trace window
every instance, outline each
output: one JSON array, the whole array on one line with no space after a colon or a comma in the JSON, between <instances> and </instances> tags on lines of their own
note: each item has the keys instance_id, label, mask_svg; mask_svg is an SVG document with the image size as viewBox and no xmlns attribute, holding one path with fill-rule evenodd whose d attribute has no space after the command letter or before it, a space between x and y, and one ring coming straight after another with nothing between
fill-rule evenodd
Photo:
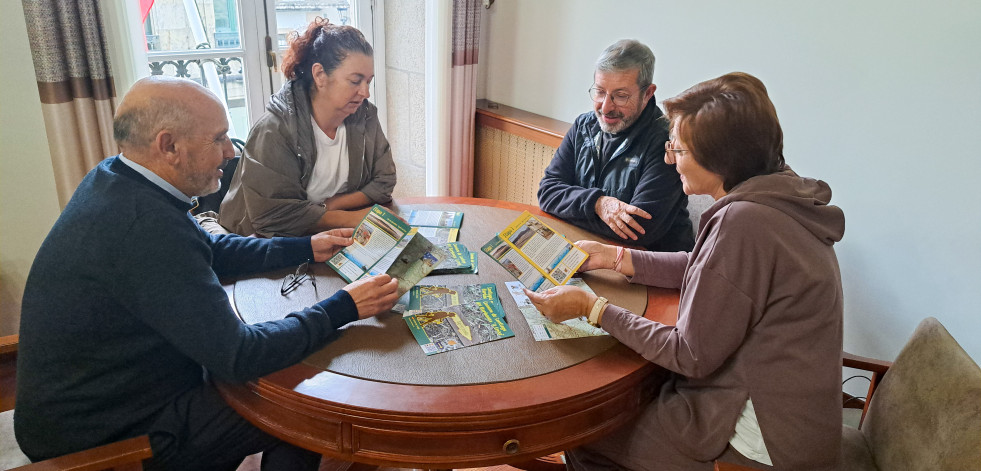
<instances>
[{"instance_id":1,"label":"window","mask_svg":"<svg viewBox=\"0 0 981 471\"><path fill-rule=\"evenodd\" d=\"M337 24L349 24L359 28L372 44L372 0L140 0L145 44L151 74L184 77L198 82L212 90L227 105L230 136L245 139L252 122L262 114L270 95L282 86L283 78L278 67L285 49L287 35L294 30L302 31L316 16L324 17ZM376 53L376 61L383 63L383 57Z\"/></svg>"}]
</instances>

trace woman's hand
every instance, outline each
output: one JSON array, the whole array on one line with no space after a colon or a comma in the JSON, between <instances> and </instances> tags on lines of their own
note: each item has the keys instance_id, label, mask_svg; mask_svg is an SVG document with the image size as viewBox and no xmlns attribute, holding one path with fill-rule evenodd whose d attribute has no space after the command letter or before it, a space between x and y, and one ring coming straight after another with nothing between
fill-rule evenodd
<instances>
[{"instance_id":1,"label":"woman's hand","mask_svg":"<svg viewBox=\"0 0 981 471\"><path fill-rule=\"evenodd\" d=\"M334 229L314 234L311 238L311 244L314 256L314 260L318 262L324 262L328 260L343 248L352 244L353 228L342 228L340 229Z\"/></svg>"},{"instance_id":2,"label":"woman's hand","mask_svg":"<svg viewBox=\"0 0 981 471\"><path fill-rule=\"evenodd\" d=\"M585 240L575 241L575 245L584 250L589 256L579 269L581 271L586 271L600 269L613 269L616 257L617 250L617 246L608 245L593 241Z\"/></svg>"},{"instance_id":3,"label":"woman's hand","mask_svg":"<svg viewBox=\"0 0 981 471\"><path fill-rule=\"evenodd\" d=\"M536 293L524 288L524 292L535 306L546 318L555 323L588 315L596 300L597 296L578 287L566 285L551 288L540 293Z\"/></svg>"},{"instance_id":4,"label":"woman's hand","mask_svg":"<svg viewBox=\"0 0 981 471\"><path fill-rule=\"evenodd\" d=\"M359 319L365 319L391 310L394 306L398 299L397 291L398 287L398 280L386 274L381 274L356 281L342 288L350 294L357 307Z\"/></svg>"}]
</instances>

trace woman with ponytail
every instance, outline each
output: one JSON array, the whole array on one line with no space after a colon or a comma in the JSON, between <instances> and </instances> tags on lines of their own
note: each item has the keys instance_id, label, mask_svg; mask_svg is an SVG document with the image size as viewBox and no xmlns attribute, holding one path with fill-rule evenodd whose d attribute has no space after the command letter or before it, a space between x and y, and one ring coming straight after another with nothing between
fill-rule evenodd
<instances>
[{"instance_id":1,"label":"woman with ponytail","mask_svg":"<svg viewBox=\"0 0 981 471\"><path fill-rule=\"evenodd\" d=\"M368 101L370 83L374 76L372 48L360 31L350 26L340 26L318 17L302 35L293 32L281 67L287 81L279 92L272 96L266 112L251 129L243 155L219 212L219 223L232 232L245 235L276 236L300 236L340 227L355 227L374 203L389 203L396 180L396 171L389 144L379 124L376 107Z\"/></svg>"}]
</instances>

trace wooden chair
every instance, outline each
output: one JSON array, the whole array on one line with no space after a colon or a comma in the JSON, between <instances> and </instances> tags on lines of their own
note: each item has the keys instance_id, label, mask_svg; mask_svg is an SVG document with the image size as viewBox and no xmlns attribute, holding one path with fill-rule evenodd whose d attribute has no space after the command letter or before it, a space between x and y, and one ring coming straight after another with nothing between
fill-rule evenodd
<instances>
[{"instance_id":1,"label":"wooden chair","mask_svg":"<svg viewBox=\"0 0 981 471\"><path fill-rule=\"evenodd\" d=\"M142 461L152 457L152 453L149 442L148 437L144 435L79 452L10 469L14 471L101 471L107 470L118 471L137 471L142 470Z\"/></svg>"},{"instance_id":2,"label":"wooden chair","mask_svg":"<svg viewBox=\"0 0 981 471\"><path fill-rule=\"evenodd\" d=\"M981 470L981 370L939 322L933 317L923 320L893 363L849 355L843 357L843 366L870 371L872 376L859 428L843 426L842 449L842 470L910 469ZM752 469L727 463L716 463L716 471L744 471Z\"/></svg>"},{"instance_id":3,"label":"wooden chair","mask_svg":"<svg viewBox=\"0 0 981 471\"><path fill-rule=\"evenodd\" d=\"M62 471L95 471L110 470L119 471L142 470L142 461L153 456L147 436L140 436L71 454L31 464L19 449L14 438L13 425L13 391L16 381L14 369L19 341L18 335L0 337L0 361L3 365L4 403L0 418L0 469L7 469L11 466L10 470L33 471L57 470Z\"/></svg>"}]
</instances>

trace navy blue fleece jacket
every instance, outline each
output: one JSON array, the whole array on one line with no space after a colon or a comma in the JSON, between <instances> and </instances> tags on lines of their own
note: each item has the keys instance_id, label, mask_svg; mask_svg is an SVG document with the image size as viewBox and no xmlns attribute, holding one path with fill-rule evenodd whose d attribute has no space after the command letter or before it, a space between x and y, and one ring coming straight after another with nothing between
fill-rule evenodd
<instances>
[{"instance_id":1,"label":"navy blue fleece jacket","mask_svg":"<svg viewBox=\"0 0 981 471\"><path fill-rule=\"evenodd\" d=\"M694 244L694 232L688 216L687 199L675 166L664 162L664 144L668 138L667 122L652 98L634 124L616 136L623 142L608 155L600 155L596 137L613 138L610 134L602 133L594 112L581 114L567 133L546 170L537 194L540 208L546 212L615 242L639 246L656 251L690 251ZM619 238L596 213L595 205L600 196L611 196L642 209L652 215L652 219L635 218L647 232L635 241Z\"/></svg>"}]
</instances>

